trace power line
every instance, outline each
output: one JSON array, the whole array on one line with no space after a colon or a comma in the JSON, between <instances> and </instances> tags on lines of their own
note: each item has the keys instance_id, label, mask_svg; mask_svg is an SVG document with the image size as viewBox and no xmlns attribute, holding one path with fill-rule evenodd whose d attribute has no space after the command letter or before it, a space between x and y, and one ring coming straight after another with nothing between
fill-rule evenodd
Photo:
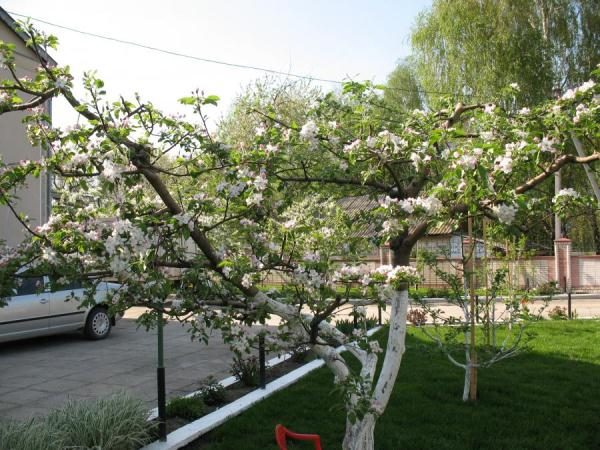
<instances>
[{"instance_id":1,"label":"power line","mask_svg":"<svg viewBox=\"0 0 600 450\"><path fill-rule=\"evenodd\" d=\"M156 47L136 42L94 33L81 30L67 26L54 23L49 21L11 11L6 11L10 14L18 17L27 18L48 25L76 33L96 38L132 46L173 56L230 67L260 71L266 73L322 82L343 85L345 81L315 77L308 75L296 74L263 67L242 64L202 57ZM395 87L383 87L384 90L392 90L410 93L416 93L442 95L456 95L448 92L429 91L418 89L414 89Z\"/></svg>"}]
</instances>

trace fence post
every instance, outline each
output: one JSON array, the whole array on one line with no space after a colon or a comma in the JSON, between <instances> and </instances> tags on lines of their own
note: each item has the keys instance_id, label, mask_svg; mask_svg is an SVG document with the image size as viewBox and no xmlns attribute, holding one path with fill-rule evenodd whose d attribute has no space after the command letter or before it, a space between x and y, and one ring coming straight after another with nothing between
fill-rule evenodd
<instances>
[{"instance_id":1,"label":"fence post","mask_svg":"<svg viewBox=\"0 0 600 450\"><path fill-rule=\"evenodd\" d=\"M571 319L572 319L572 302L571 293L569 290L568 295L568 318Z\"/></svg>"},{"instance_id":2,"label":"fence post","mask_svg":"<svg viewBox=\"0 0 600 450\"><path fill-rule=\"evenodd\" d=\"M265 346L265 341L264 334L261 333L259 336L259 380L261 389L266 389L266 369Z\"/></svg>"},{"instance_id":3,"label":"fence post","mask_svg":"<svg viewBox=\"0 0 600 450\"><path fill-rule=\"evenodd\" d=\"M379 326L382 326L382 309L380 304L378 304L378 322Z\"/></svg>"}]
</instances>

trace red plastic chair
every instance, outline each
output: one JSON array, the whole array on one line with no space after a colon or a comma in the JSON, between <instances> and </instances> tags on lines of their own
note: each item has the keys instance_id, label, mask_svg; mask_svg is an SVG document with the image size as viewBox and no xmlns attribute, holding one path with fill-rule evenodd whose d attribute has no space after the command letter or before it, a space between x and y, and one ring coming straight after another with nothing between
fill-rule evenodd
<instances>
[{"instance_id":1,"label":"red plastic chair","mask_svg":"<svg viewBox=\"0 0 600 450\"><path fill-rule=\"evenodd\" d=\"M294 439L292 440L312 441L316 450L322 450L320 439L320 436L315 434L301 434L293 432L289 430L279 423L275 428L275 435L277 444L280 450L288 450L286 442L287 438Z\"/></svg>"}]
</instances>

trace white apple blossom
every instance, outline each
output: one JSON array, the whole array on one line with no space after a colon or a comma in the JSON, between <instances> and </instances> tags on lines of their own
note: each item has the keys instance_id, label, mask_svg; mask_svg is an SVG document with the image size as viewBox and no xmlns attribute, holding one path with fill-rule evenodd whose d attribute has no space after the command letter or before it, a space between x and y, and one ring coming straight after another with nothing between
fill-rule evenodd
<instances>
[{"instance_id":1,"label":"white apple blossom","mask_svg":"<svg viewBox=\"0 0 600 450\"><path fill-rule=\"evenodd\" d=\"M521 115L526 115L530 114L531 110L529 109L531 108L525 107L518 110L518 114Z\"/></svg>"},{"instance_id":2,"label":"white apple blossom","mask_svg":"<svg viewBox=\"0 0 600 450\"><path fill-rule=\"evenodd\" d=\"M279 149L277 145L267 144L265 149L267 153L271 154L275 153L279 151Z\"/></svg>"},{"instance_id":3,"label":"white apple blossom","mask_svg":"<svg viewBox=\"0 0 600 450\"><path fill-rule=\"evenodd\" d=\"M303 260L307 262L318 262L320 259L320 252L318 251L314 251L316 252L305 252L303 256Z\"/></svg>"},{"instance_id":4,"label":"white apple blossom","mask_svg":"<svg viewBox=\"0 0 600 450\"><path fill-rule=\"evenodd\" d=\"M542 152L556 153L556 149L555 147L559 142L555 139L550 137L544 136L538 146Z\"/></svg>"},{"instance_id":5,"label":"white apple blossom","mask_svg":"<svg viewBox=\"0 0 600 450\"><path fill-rule=\"evenodd\" d=\"M229 197L231 198L235 198L239 196L244 190L246 186L247 185L243 182L238 182L237 184L229 186Z\"/></svg>"},{"instance_id":6,"label":"white apple blossom","mask_svg":"<svg viewBox=\"0 0 600 450\"><path fill-rule=\"evenodd\" d=\"M510 154L508 153L503 156L496 157L494 164L495 166L495 170L500 171L506 174L511 174L513 167L513 160Z\"/></svg>"},{"instance_id":7,"label":"white apple blossom","mask_svg":"<svg viewBox=\"0 0 600 450\"><path fill-rule=\"evenodd\" d=\"M518 83L514 82L509 85L512 89L513 89L517 91L520 91L520 87Z\"/></svg>"},{"instance_id":8,"label":"white apple blossom","mask_svg":"<svg viewBox=\"0 0 600 450\"><path fill-rule=\"evenodd\" d=\"M293 218L283 223L284 230L285 229L292 229L296 226L297 222L297 218Z\"/></svg>"},{"instance_id":9,"label":"white apple blossom","mask_svg":"<svg viewBox=\"0 0 600 450\"><path fill-rule=\"evenodd\" d=\"M246 288L250 288L253 284L253 279L252 274L247 273L243 275L241 282L242 286Z\"/></svg>"},{"instance_id":10,"label":"white apple blossom","mask_svg":"<svg viewBox=\"0 0 600 450\"><path fill-rule=\"evenodd\" d=\"M434 215L438 213L443 207L442 202L434 196L430 196L425 198L419 198L416 200L416 204L425 210L428 215Z\"/></svg>"},{"instance_id":11,"label":"white apple blossom","mask_svg":"<svg viewBox=\"0 0 600 450\"><path fill-rule=\"evenodd\" d=\"M314 141L316 138L318 132L318 128L316 124L313 120L310 120L303 125L299 134L302 139L309 141Z\"/></svg>"},{"instance_id":12,"label":"white apple blossom","mask_svg":"<svg viewBox=\"0 0 600 450\"><path fill-rule=\"evenodd\" d=\"M562 100L570 100L574 99L576 95L576 91L573 89L568 89L561 97Z\"/></svg>"},{"instance_id":13,"label":"white apple blossom","mask_svg":"<svg viewBox=\"0 0 600 450\"><path fill-rule=\"evenodd\" d=\"M380 201L380 206L385 209L391 208L390 207L390 206L399 204L398 203L398 199L395 199L390 197L386 195L386 197L382 200L384 201Z\"/></svg>"},{"instance_id":14,"label":"white apple blossom","mask_svg":"<svg viewBox=\"0 0 600 450\"><path fill-rule=\"evenodd\" d=\"M266 131L266 126L265 128L264 124L260 124L259 126L255 127L255 135L259 137L263 136L264 135Z\"/></svg>"},{"instance_id":15,"label":"white apple blossom","mask_svg":"<svg viewBox=\"0 0 600 450\"><path fill-rule=\"evenodd\" d=\"M576 199L574 198L579 198L580 194L575 190L572 188L564 188L559 191L555 196L552 201L553 201L553 203L557 202L559 198L564 197L571 198Z\"/></svg>"},{"instance_id":16,"label":"white apple blossom","mask_svg":"<svg viewBox=\"0 0 600 450\"><path fill-rule=\"evenodd\" d=\"M509 225L514 221L516 214L518 209L513 205L501 204L493 207L492 209L495 214L500 222Z\"/></svg>"},{"instance_id":17,"label":"white apple blossom","mask_svg":"<svg viewBox=\"0 0 600 450\"><path fill-rule=\"evenodd\" d=\"M266 174L262 174L258 176L251 182L256 190L261 191L265 190L268 184L268 180Z\"/></svg>"},{"instance_id":18,"label":"white apple blossom","mask_svg":"<svg viewBox=\"0 0 600 450\"><path fill-rule=\"evenodd\" d=\"M583 83L582 85L577 88L577 91L580 92L584 93L593 88L596 84L593 80L588 80L588 81Z\"/></svg>"},{"instance_id":19,"label":"white apple blossom","mask_svg":"<svg viewBox=\"0 0 600 450\"><path fill-rule=\"evenodd\" d=\"M108 160L107 160L103 162L103 169L101 175L108 180L112 182L119 178L120 174L118 170L118 168L115 164Z\"/></svg>"},{"instance_id":20,"label":"white apple blossom","mask_svg":"<svg viewBox=\"0 0 600 450\"><path fill-rule=\"evenodd\" d=\"M62 90L62 89L66 88L67 84L67 79L61 76L59 76L54 82L54 86L57 88Z\"/></svg>"},{"instance_id":21,"label":"white apple blossom","mask_svg":"<svg viewBox=\"0 0 600 450\"><path fill-rule=\"evenodd\" d=\"M413 214L415 207L415 199L413 198L407 198L409 199L405 199L398 201L399 205L402 210L409 214Z\"/></svg>"},{"instance_id":22,"label":"white apple blossom","mask_svg":"<svg viewBox=\"0 0 600 450\"><path fill-rule=\"evenodd\" d=\"M261 193L255 193L251 195L246 199L246 203L248 206L255 205L260 206L263 200L263 194Z\"/></svg>"},{"instance_id":23,"label":"white apple blossom","mask_svg":"<svg viewBox=\"0 0 600 450\"><path fill-rule=\"evenodd\" d=\"M464 169L469 170L474 170L477 165L478 160L476 156L472 155L463 154L457 159L456 164L458 166Z\"/></svg>"},{"instance_id":24,"label":"white apple blossom","mask_svg":"<svg viewBox=\"0 0 600 450\"><path fill-rule=\"evenodd\" d=\"M374 340L369 342L369 349L371 353L382 353L383 351L378 341L376 340Z\"/></svg>"},{"instance_id":25,"label":"white apple blossom","mask_svg":"<svg viewBox=\"0 0 600 450\"><path fill-rule=\"evenodd\" d=\"M480 131L480 136L484 141L488 142L493 140L494 138L494 132L492 131L482 131L481 133Z\"/></svg>"},{"instance_id":26,"label":"white apple blossom","mask_svg":"<svg viewBox=\"0 0 600 450\"><path fill-rule=\"evenodd\" d=\"M590 110L587 106L583 104L579 104L576 108L576 113L573 119L573 123L579 123L582 117L583 116L587 115L590 111Z\"/></svg>"},{"instance_id":27,"label":"white apple blossom","mask_svg":"<svg viewBox=\"0 0 600 450\"><path fill-rule=\"evenodd\" d=\"M363 306L355 306L354 311L359 317L366 317L367 311L365 307Z\"/></svg>"},{"instance_id":28,"label":"white apple blossom","mask_svg":"<svg viewBox=\"0 0 600 450\"><path fill-rule=\"evenodd\" d=\"M355 150L360 146L361 142L361 140L359 139L357 139L351 143L344 146L343 151L347 153L351 152Z\"/></svg>"},{"instance_id":29,"label":"white apple blossom","mask_svg":"<svg viewBox=\"0 0 600 450\"><path fill-rule=\"evenodd\" d=\"M487 114L493 114L496 108L496 105L493 103L489 103L484 106L484 112Z\"/></svg>"}]
</instances>

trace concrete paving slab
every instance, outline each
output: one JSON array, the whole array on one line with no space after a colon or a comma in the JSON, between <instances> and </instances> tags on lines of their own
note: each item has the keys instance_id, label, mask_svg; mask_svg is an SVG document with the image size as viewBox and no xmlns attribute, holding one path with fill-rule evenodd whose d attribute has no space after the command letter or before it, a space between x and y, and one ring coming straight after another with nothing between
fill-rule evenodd
<instances>
[{"instance_id":1,"label":"concrete paving slab","mask_svg":"<svg viewBox=\"0 0 600 450\"><path fill-rule=\"evenodd\" d=\"M112 331L107 339L99 341L88 341L79 333L74 333L0 344L0 419L22 419L34 415L45 415L49 411L66 403L68 398L89 399L104 397L113 393L125 391L145 401L149 409L156 406L156 386L157 340L156 331L137 327L135 320L144 310L140 308L131 308ZM165 355L168 396L179 395L197 389L199 381L212 374L218 377L229 375L232 354L217 335L208 346L200 342L191 341L189 333L177 322L171 322L165 328Z\"/></svg>"}]
</instances>

